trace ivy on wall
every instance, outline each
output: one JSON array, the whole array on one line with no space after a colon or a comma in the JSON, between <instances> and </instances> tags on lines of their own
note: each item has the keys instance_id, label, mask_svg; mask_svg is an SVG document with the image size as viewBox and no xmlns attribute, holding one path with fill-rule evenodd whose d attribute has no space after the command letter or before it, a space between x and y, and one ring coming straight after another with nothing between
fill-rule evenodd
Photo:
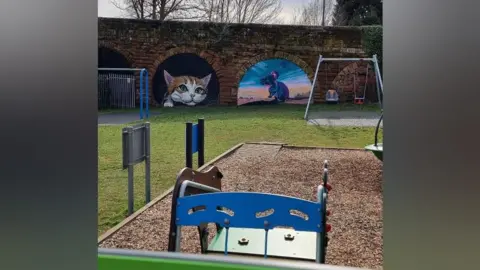
<instances>
[{"instance_id":1,"label":"ivy on wall","mask_svg":"<svg viewBox=\"0 0 480 270\"><path fill-rule=\"evenodd\" d=\"M376 25L372 26L361 26L362 32L362 36L364 49L366 54L370 56L376 54L378 58L380 66L382 66L383 54L383 29L381 25Z\"/></svg>"}]
</instances>

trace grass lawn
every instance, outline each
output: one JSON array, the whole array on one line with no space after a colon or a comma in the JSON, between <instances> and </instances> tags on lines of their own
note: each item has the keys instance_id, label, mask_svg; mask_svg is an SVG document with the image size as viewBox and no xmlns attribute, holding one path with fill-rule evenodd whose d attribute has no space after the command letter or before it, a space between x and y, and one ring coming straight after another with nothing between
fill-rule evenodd
<instances>
[{"instance_id":1,"label":"grass lawn","mask_svg":"<svg viewBox=\"0 0 480 270\"><path fill-rule=\"evenodd\" d=\"M374 128L338 127L324 127L307 125L303 117L305 106L290 105L256 107L250 106L238 107L186 108L152 109L162 114L150 119L151 125L151 172L152 198L156 197L172 185L175 179L176 173L185 166L184 146L185 134L185 121L195 121L201 117L205 118L206 131L205 144L207 162L237 144L246 141L273 141L306 146L355 147L362 148L368 144L373 143ZM99 235L124 219L127 213L127 171L121 169L122 159L121 132L122 126L99 126L98 131L99 178L98 191L98 231ZM144 205L144 165L137 165L135 171L135 210ZM313 106L311 111L337 109L337 107ZM355 109L353 107L342 107L341 110ZM366 110L378 110L373 107L365 107Z\"/></svg>"}]
</instances>

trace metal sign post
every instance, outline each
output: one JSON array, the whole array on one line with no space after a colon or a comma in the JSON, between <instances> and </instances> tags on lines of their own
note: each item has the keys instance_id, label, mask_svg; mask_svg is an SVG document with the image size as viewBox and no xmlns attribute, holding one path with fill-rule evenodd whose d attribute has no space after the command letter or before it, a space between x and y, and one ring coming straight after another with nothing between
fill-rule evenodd
<instances>
[{"instance_id":1,"label":"metal sign post","mask_svg":"<svg viewBox=\"0 0 480 270\"><path fill-rule=\"evenodd\" d=\"M123 128L122 133L123 164L123 169L128 169L128 215L131 215L134 211L134 165L145 161L145 203L150 202L151 198L150 173L150 122L146 122L135 126L131 126Z\"/></svg>"}]
</instances>

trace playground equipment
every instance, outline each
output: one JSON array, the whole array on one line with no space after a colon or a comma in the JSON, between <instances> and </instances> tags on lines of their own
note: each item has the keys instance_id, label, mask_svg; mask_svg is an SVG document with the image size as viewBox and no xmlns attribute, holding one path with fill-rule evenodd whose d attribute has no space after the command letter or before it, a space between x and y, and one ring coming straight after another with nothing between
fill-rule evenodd
<instances>
[{"instance_id":1,"label":"playground equipment","mask_svg":"<svg viewBox=\"0 0 480 270\"><path fill-rule=\"evenodd\" d=\"M317 79L320 66L321 62L338 61L344 61L351 62L366 61L373 62L374 69L377 87L377 94L379 102L380 107L383 108L382 98L383 94L383 84L382 79L379 68L377 56L375 55L371 58L324 58L321 54L319 56L313 82L312 84L308 102L305 110L304 119L308 121L308 115L310 107L314 93L315 86Z\"/></svg>"},{"instance_id":2,"label":"playground equipment","mask_svg":"<svg viewBox=\"0 0 480 270\"><path fill-rule=\"evenodd\" d=\"M217 167L213 166L206 172L199 172L187 167L181 170L177 176L172 195L171 217L175 217L176 215L179 195L183 192L183 196L205 193L204 190L189 186L186 186L182 191L182 184L186 181L191 181L220 190L221 190L221 180L223 176ZM175 239L177 228L176 218L171 218L169 234L168 251L172 252L176 251L176 239ZM202 251L207 248L205 242L208 232L206 226L202 225L197 227L200 236L201 242L200 242Z\"/></svg>"},{"instance_id":3,"label":"playground equipment","mask_svg":"<svg viewBox=\"0 0 480 270\"><path fill-rule=\"evenodd\" d=\"M98 68L99 75L98 76L98 97L99 109L110 108L135 108L136 92L136 77L139 76L140 119L149 119L148 83L149 79L148 70L144 68ZM138 76L134 74L138 72Z\"/></svg>"},{"instance_id":4,"label":"playground equipment","mask_svg":"<svg viewBox=\"0 0 480 270\"><path fill-rule=\"evenodd\" d=\"M297 261L301 260L325 263L326 248L328 241L327 233L332 228L326 222L329 213L326 208L328 193L331 187L327 182L328 178L328 166L326 161L324 165L323 182L317 187L317 202L287 196L254 192L221 192L221 180L222 176L217 167L213 167L207 172L203 173L194 171L190 168L185 168L180 172L175 185L172 200L172 211L169 235L169 251L180 252L181 226L196 226L199 232L201 252L210 255L216 255L220 254L237 256L258 257ZM208 244L208 223L214 223L216 227L216 234L214 239Z\"/></svg>"},{"instance_id":5,"label":"playground equipment","mask_svg":"<svg viewBox=\"0 0 480 270\"><path fill-rule=\"evenodd\" d=\"M378 133L381 121L383 120L383 111L376 126L375 133L374 144L368 145L364 148L367 150L372 152L379 160L383 161L383 143L378 143Z\"/></svg>"},{"instance_id":6,"label":"playground equipment","mask_svg":"<svg viewBox=\"0 0 480 270\"><path fill-rule=\"evenodd\" d=\"M329 89L328 91L327 89L325 100L327 104L338 104L339 102L339 95L337 90L333 89Z\"/></svg>"},{"instance_id":7,"label":"playground equipment","mask_svg":"<svg viewBox=\"0 0 480 270\"><path fill-rule=\"evenodd\" d=\"M108 249L98 248L98 270L157 270L164 269L187 270L272 270L276 269L307 270L362 270L359 268L343 267L302 262L285 262L269 260L257 260L250 258L233 258L230 256L204 256L195 254L191 254L164 252L154 252L133 250L113 249Z\"/></svg>"},{"instance_id":8,"label":"playground equipment","mask_svg":"<svg viewBox=\"0 0 480 270\"><path fill-rule=\"evenodd\" d=\"M334 89L330 89L326 91L325 100L326 103L329 104L338 104L339 102L339 95L338 90ZM327 73L329 72L325 72L325 84L328 80L328 76ZM328 70L328 64L326 69Z\"/></svg>"},{"instance_id":9,"label":"playground equipment","mask_svg":"<svg viewBox=\"0 0 480 270\"><path fill-rule=\"evenodd\" d=\"M357 81L358 75L357 68L355 69L354 78L354 104L361 105L363 105L365 100L366 91L368 82L368 73L370 66L368 63L367 66L365 77L365 82L362 94L358 93L357 85ZM380 96L379 99L380 101Z\"/></svg>"}]
</instances>

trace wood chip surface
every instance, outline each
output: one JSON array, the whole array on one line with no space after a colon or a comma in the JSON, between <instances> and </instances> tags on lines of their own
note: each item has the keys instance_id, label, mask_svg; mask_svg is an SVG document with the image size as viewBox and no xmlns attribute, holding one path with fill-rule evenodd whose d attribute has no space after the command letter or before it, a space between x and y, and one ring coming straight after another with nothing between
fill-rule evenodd
<instances>
[{"instance_id":1,"label":"wood chip surface","mask_svg":"<svg viewBox=\"0 0 480 270\"><path fill-rule=\"evenodd\" d=\"M222 191L249 191L281 194L316 201L316 188L321 182L323 160L329 160L329 182L333 188L329 195L328 208L332 213L327 222L333 226L329 236L330 240L327 252L327 264L336 265L382 269L383 260L382 251L383 244L382 231L383 227L382 216L382 164L369 152L358 150L308 149L282 147L278 145L245 144L233 154L215 163L223 174ZM158 251L166 251L168 242L167 237L170 219L171 194L148 209L99 245L105 248L119 248ZM199 238L196 228L183 228L182 233L182 252L200 253Z\"/></svg>"}]
</instances>

